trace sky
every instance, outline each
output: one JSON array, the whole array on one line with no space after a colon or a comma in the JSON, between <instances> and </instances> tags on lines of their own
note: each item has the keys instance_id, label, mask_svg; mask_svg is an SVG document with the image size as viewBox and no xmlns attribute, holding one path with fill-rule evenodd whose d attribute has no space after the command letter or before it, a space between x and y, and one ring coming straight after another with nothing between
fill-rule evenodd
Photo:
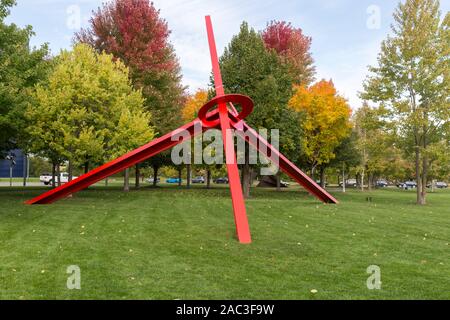
<instances>
[{"instance_id":1,"label":"sky","mask_svg":"<svg viewBox=\"0 0 450 320\"><path fill-rule=\"evenodd\" d=\"M316 79L332 79L340 94L348 100L352 108L357 109L361 104L358 94L362 89L362 83L367 74L367 65L375 65L381 42L389 34L392 15L397 5L397 0L225 0L153 0L155 7L161 10L161 17L167 20L171 33L171 41L179 58L183 73L183 82L193 93L196 89L207 87L211 70L204 16L211 15L213 23L219 55L238 31L242 21L247 21L249 25L257 30L263 30L270 20L285 20L302 29L305 35L312 37L312 53L317 71ZM18 4L12 10L7 22L13 22L21 26L32 25L36 34L31 41L34 47L48 42L53 54L58 54L61 49L71 48L74 33L83 27L87 27L93 10L97 9L106 0L17 0ZM444 13L450 10L450 0L441 0L441 9Z\"/></svg>"}]
</instances>

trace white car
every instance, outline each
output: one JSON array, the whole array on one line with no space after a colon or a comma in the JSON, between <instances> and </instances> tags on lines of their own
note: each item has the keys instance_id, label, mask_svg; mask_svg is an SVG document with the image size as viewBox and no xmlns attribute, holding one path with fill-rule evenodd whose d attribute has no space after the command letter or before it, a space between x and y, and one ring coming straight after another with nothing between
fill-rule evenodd
<instances>
[{"instance_id":1,"label":"white car","mask_svg":"<svg viewBox=\"0 0 450 320\"><path fill-rule=\"evenodd\" d=\"M349 179L347 180L346 181L346 186L355 187L357 187L358 184L356 179ZM339 186L342 186L342 182L341 183L340 181Z\"/></svg>"},{"instance_id":2,"label":"white car","mask_svg":"<svg viewBox=\"0 0 450 320\"><path fill-rule=\"evenodd\" d=\"M53 179L52 175L48 173L43 173L40 177L40 182L45 183L43 184L48 185L52 183L52 179ZM62 172L60 175L61 183L67 183L69 180L69 174L66 172ZM73 180L77 178L78 177L74 176L72 178ZM56 183L58 182L58 178L56 176Z\"/></svg>"}]
</instances>

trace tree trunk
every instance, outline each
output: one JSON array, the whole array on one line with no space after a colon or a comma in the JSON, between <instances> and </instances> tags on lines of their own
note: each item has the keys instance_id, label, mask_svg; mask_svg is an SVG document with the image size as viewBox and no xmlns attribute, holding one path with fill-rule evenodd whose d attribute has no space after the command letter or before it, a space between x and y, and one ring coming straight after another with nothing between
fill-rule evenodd
<instances>
[{"instance_id":1,"label":"tree trunk","mask_svg":"<svg viewBox=\"0 0 450 320\"><path fill-rule=\"evenodd\" d=\"M61 175L60 164L57 164L57 179L58 187L61 186Z\"/></svg>"},{"instance_id":2,"label":"tree trunk","mask_svg":"<svg viewBox=\"0 0 450 320\"><path fill-rule=\"evenodd\" d=\"M129 178L130 174L129 170L131 169L127 168L124 172L124 187L123 191L125 192L129 192L130 188L129 187Z\"/></svg>"},{"instance_id":3,"label":"tree trunk","mask_svg":"<svg viewBox=\"0 0 450 320\"><path fill-rule=\"evenodd\" d=\"M71 161L69 161L68 168L68 180L69 182L73 180L73 165Z\"/></svg>"},{"instance_id":4,"label":"tree trunk","mask_svg":"<svg viewBox=\"0 0 450 320\"><path fill-rule=\"evenodd\" d=\"M342 176L342 189L343 193L346 193L346 186L345 171L345 163L343 163Z\"/></svg>"},{"instance_id":5,"label":"tree trunk","mask_svg":"<svg viewBox=\"0 0 450 320\"><path fill-rule=\"evenodd\" d=\"M415 168L416 178L417 188L416 192L417 198L417 203L418 205L422 205L424 204L424 200L422 196L422 189L421 191L422 186L422 182L420 168L420 147L416 145L415 156Z\"/></svg>"},{"instance_id":6,"label":"tree trunk","mask_svg":"<svg viewBox=\"0 0 450 320\"><path fill-rule=\"evenodd\" d=\"M209 189L211 188L211 170L208 169L207 172L207 181L206 188Z\"/></svg>"},{"instance_id":7,"label":"tree trunk","mask_svg":"<svg viewBox=\"0 0 450 320\"><path fill-rule=\"evenodd\" d=\"M361 191L364 191L364 181L365 173L365 169L364 167L361 173Z\"/></svg>"},{"instance_id":8,"label":"tree trunk","mask_svg":"<svg viewBox=\"0 0 450 320\"><path fill-rule=\"evenodd\" d=\"M243 194L245 199L249 198L250 194L250 177L251 171L250 173L249 155L249 151L248 144L246 144L245 153L245 162L242 169L242 174Z\"/></svg>"},{"instance_id":9,"label":"tree trunk","mask_svg":"<svg viewBox=\"0 0 450 320\"><path fill-rule=\"evenodd\" d=\"M52 188L55 188L56 186L56 164L54 161L52 164Z\"/></svg>"},{"instance_id":10,"label":"tree trunk","mask_svg":"<svg viewBox=\"0 0 450 320\"><path fill-rule=\"evenodd\" d=\"M279 170L276 175L276 187L278 192L281 191L281 173Z\"/></svg>"},{"instance_id":11,"label":"tree trunk","mask_svg":"<svg viewBox=\"0 0 450 320\"><path fill-rule=\"evenodd\" d=\"M157 185L158 173L159 167L157 166L153 166L153 187L156 187Z\"/></svg>"},{"instance_id":12,"label":"tree trunk","mask_svg":"<svg viewBox=\"0 0 450 320\"><path fill-rule=\"evenodd\" d=\"M84 172L86 175L89 171L89 162L85 162L84 168Z\"/></svg>"},{"instance_id":13,"label":"tree trunk","mask_svg":"<svg viewBox=\"0 0 450 320\"><path fill-rule=\"evenodd\" d=\"M28 174L27 175L29 163L28 156L27 154L24 154L24 158L23 173L23 186L25 187L27 186L27 182Z\"/></svg>"},{"instance_id":14,"label":"tree trunk","mask_svg":"<svg viewBox=\"0 0 450 320\"><path fill-rule=\"evenodd\" d=\"M191 186L191 172L192 174L191 168L191 164L187 164L186 166L187 172L187 188L188 190Z\"/></svg>"},{"instance_id":15,"label":"tree trunk","mask_svg":"<svg viewBox=\"0 0 450 320\"><path fill-rule=\"evenodd\" d=\"M425 151L422 157L422 182L421 195L422 203L420 204L426 204L427 185L428 171L428 158L426 154L426 152ZM426 147L426 142L424 142L424 150Z\"/></svg>"},{"instance_id":16,"label":"tree trunk","mask_svg":"<svg viewBox=\"0 0 450 320\"><path fill-rule=\"evenodd\" d=\"M178 170L178 180L179 180L178 182L178 186L181 187L182 183L181 178L182 180L182 170L180 167Z\"/></svg>"},{"instance_id":17,"label":"tree trunk","mask_svg":"<svg viewBox=\"0 0 450 320\"><path fill-rule=\"evenodd\" d=\"M315 175L316 167L314 164L311 168L311 177L315 182Z\"/></svg>"},{"instance_id":18,"label":"tree trunk","mask_svg":"<svg viewBox=\"0 0 450 320\"><path fill-rule=\"evenodd\" d=\"M320 169L320 184L322 188L325 188L326 187L325 174L325 167L321 166Z\"/></svg>"},{"instance_id":19,"label":"tree trunk","mask_svg":"<svg viewBox=\"0 0 450 320\"><path fill-rule=\"evenodd\" d=\"M140 169L139 164L136 164L135 169L135 187L136 189L140 187Z\"/></svg>"},{"instance_id":20,"label":"tree trunk","mask_svg":"<svg viewBox=\"0 0 450 320\"><path fill-rule=\"evenodd\" d=\"M373 176L372 174L368 174L368 191L370 192L372 190Z\"/></svg>"},{"instance_id":21,"label":"tree trunk","mask_svg":"<svg viewBox=\"0 0 450 320\"><path fill-rule=\"evenodd\" d=\"M108 176L106 179L105 177L105 187L108 187L109 180Z\"/></svg>"}]
</instances>

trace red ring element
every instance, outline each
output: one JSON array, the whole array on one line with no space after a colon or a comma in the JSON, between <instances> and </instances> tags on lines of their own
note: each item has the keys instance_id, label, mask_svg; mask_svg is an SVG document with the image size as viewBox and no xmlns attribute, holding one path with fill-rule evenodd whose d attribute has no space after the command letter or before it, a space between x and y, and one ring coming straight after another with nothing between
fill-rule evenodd
<instances>
[{"instance_id":1,"label":"red ring element","mask_svg":"<svg viewBox=\"0 0 450 320\"><path fill-rule=\"evenodd\" d=\"M243 120L249 115L253 112L254 106L253 101L248 97L243 95L237 94L227 94L229 95L219 96L214 98L204 105L200 110L198 114L198 118L203 122L203 126L212 128L218 126L220 123L220 119L211 120L207 120L207 115L210 110L215 106L221 103L229 103L229 102L241 105L242 110L236 117L238 121Z\"/></svg>"}]
</instances>

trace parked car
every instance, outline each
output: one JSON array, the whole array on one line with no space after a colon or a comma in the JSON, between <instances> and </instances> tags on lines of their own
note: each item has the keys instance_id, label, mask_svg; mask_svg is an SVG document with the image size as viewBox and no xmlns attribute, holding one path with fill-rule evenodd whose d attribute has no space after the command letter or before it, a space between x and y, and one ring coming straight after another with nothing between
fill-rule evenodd
<instances>
[{"instance_id":1,"label":"parked car","mask_svg":"<svg viewBox=\"0 0 450 320\"><path fill-rule=\"evenodd\" d=\"M413 189L417 188L417 183L414 181L405 181L407 182L397 184L397 185L399 188L408 189Z\"/></svg>"},{"instance_id":2,"label":"parked car","mask_svg":"<svg viewBox=\"0 0 450 320\"><path fill-rule=\"evenodd\" d=\"M283 188L288 188L290 184L291 183L281 180L280 181L280 186Z\"/></svg>"},{"instance_id":3,"label":"parked car","mask_svg":"<svg viewBox=\"0 0 450 320\"><path fill-rule=\"evenodd\" d=\"M388 182L385 180L377 180L376 183L376 187L383 188L388 187Z\"/></svg>"},{"instance_id":4,"label":"parked car","mask_svg":"<svg viewBox=\"0 0 450 320\"><path fill-rule=\"evenodd\" d=\"M182 179L178 178L170 178L166 180L166 183L171 184L175 184L182 183Z\"/></svg>"},{"instance_id":5,"label":"parked car","mask_svg":"<svg viewBox=\"0 0 450 320\"><path fill-rule=\"evenodd\" d=\"M52 184L52 180L53 180L52 174L48 173L43 173L40 177L40 182L45 183L43 184L48 185ZM67 183L69 180L69 174L66 172L62 172L61 174L60 172L60 177L61 183ZM58 178L59 177L55 176L56 182L58 182ZM72 179L76 179L78 177L74 176L73 175Z\"/></svg>"},{"instance_id":6,"label":"parked car","mask_svg":"<svg viewBox=\"0 0 450 320\"><path fill-rule=\"evenodd\" d=\"M52 179L52 174L48 173L42 173L40 177L40 182L45 183L43 184L48 185L49 183Z\"/></svg>"},{"instance_id":7,"label":"parked car","mask_svg":"<svg viewBox=\"0 0 450 320\"><path fill-rule=\"evenodd\" d=\"M346 186L353 187L357 187L357 180L355 179L347 179L346 182ZM343 183L341 182L340 181L339 186L342 186Z\"/></svg>"},{"instance_id":8,"label":"parked car","mask_svg":"<svg viewBox=\"0 0 450 320\"><path fill-rule=\"evenodd\" d=\"M192 181L193 184L204 184L205 182L205 180L203 176L200 176L193 178Z\"/></svg>"},{"instance_id":9,"label":"parked car","mask_svg":"<svg viewBox=\"0 0 450 320\"><path fill-rule=\"evenodd\" d=\"M439 189L444 189L448 188L448 184L444 182L436 182L434 186ZM427 188L431 188L432 184L431 186L431 183L427 185Z\"/></svg>"},{"instance_id":10,"label":"parked car","mask_svg":"<svg viewBox=\"0 0 450 320\"><path fill-rule=\"evenodd\" d=\"M443 189L448 188L448 184L444 182L437 182L435 186L437 187L435 188Z\"/></svg>"},{"instance_id":11,"label":"parked car","mask_svg":"<svg viewBox=\"0 0 450 320\"><path fill-rule=\"evenodd\" d=\"M154 177L149 177L146 181L149 183L153 183L154 181ZM157 183L159 183L160 182L160 178L157 178Z\"/></svg>"},{"instance_id":12,"label":"parked car","mask_svg":"<svg viewBox=\"0 0 450 320\"><path fill-rule=\"evenodd\" d=\"M222 177L223 178L218 178L214 180L214 183L217 184L228 184L229 182L228 178Z\"/></svg>"}]
</instances>

